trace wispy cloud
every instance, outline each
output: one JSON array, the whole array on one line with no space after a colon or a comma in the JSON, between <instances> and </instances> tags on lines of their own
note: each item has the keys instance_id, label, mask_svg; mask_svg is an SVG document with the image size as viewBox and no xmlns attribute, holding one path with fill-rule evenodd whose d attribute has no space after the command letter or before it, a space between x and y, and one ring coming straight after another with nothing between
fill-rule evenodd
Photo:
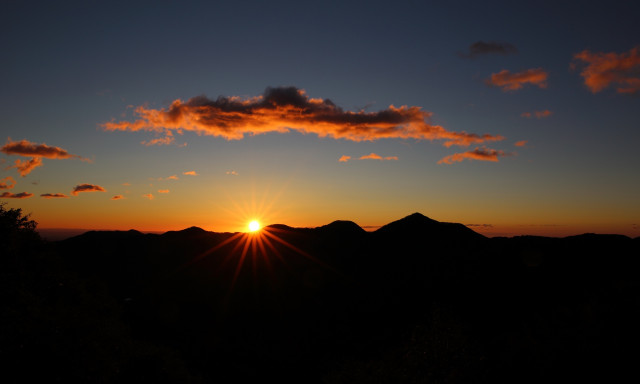
<instances>
[{"instance_id":1,"label":"wispy cloud","mask_svg":"<svg viewBox=\"0 0 640 384\"><path fill-rule=\"evenodd\" d=\"M522 113L521 116L526 118L530 118L534 117L538 119L540 119L548 117L552 115L552 112L549 110L541 110L543 111L526 112Z\"/></svg>"},{"instance_id":2,"label":"wispy cloud","mask_svg":"<svg viewBox=\"0 0 640 384\"><path fill-rule=\"evenodd\" d=\"M40 194L41 197L46 199L59 198L68 198L68 196L63 194L57 193L54 194L50 193Z\"/></svg>"},{"instance_id":3,"label":"wispy cloud","mask_svg":"<svg viewBox=\"0 0 640 384\"><path fill-rule=\"evenodd\" d=\"M74 196L76 196L81 192L106 192L106 190L102 187L98 185L88 184L82 184L75 186L72 192L70 193Z\"/></svg>"},{"instance_id":4,"label":"wispy cloud","mask_svg":"<svg viewBox=\"0 0 640 384\"><path fill-rule=\"evenodd\" d=\"M5 192L1 194L0 193L0 198L8 198L23 199L32 197L34 195L31 193L23 192L15 194L9 192Z\"/></svg>"},{"instance_id":5,"label":"wispy cloud","mask_svg":"<svg viewBox=\"0 0 640 384\"><path fill-rule=\"evenodd\" d=\"M587 66L582 70L581 75L584 79L585 85L594 93L599 92L613 84L617 84L616 92L620 93L635 94L640 92L640 47L636 47L628 51L620 54L613 52L608 53L600 52L592 52L588 50L583 51L574 55L574 60L579 60L587 63ZM571 66L576 67L575 61Z\"/></svg>"},{"instance_id":6,"label":"wispy cloud","mask_svg":"<svg viewBox=\"0 0 640 384\"><path fill-rule=\"evenodd\" d=\"M171 137L173 132L192 131L200 134L222 137L228 140L239 140L247 136L272 132L284 133L293 130L325 137L355 141L369 141L387 138L430 140L444 140L444 146L458 145L467 146L471 144L502 140L502 136L449 131L440 126L428 123L433 113L424 111L420 108L403 106L397 108L392 105L384 110L376 112L356 111L345 111L328 99L309 98L303 90L293 87L267 88L263 95L247 99L236 97L218 97L215 101L203 96L194 97L186 102L179 100L172 102L168 109L151 109L144 106L135 107L134 112L138 119L132 122L126 121L114 121L101 124L104 129L111 131L151 131Z\"/></svg>"},{"instance_id":7,"label":"wispy cloud","mask_svg":"<svg viewBox=\"0 0 640 384\"><path fill-rule=\"evenodd\" d=\"M500 87L504 91L514 91L522 88L524 84L530 84L535 85L541 88L547 88L547 83L548 73L541 68L535 68L516 73L512 73L507 70L503 70L497 73L491 74L491 77L485 81L487 85Z\"/></svg>"},{"instance_id":8,"label":"wispy cloud","mask_svg":"<svg viewBox=\"0 0 640 384\"><path fill-rule=\"evenodd\" d=\"M23 177L27 175L34 169L42 165L42 161L40 157L34 157L28 160L15 160L14 166L8 168L16 168L19 174Z\"/></svg>"},{"instance_id":9,"label":"wispy cloud","mask_svg":"<svg viewBox=\"0 0 640 384\"><path fill-rule=\"evenodd\" d=\"M525 147L528 141L526 140L520 140L522 141L517 141L514 145L517 147Z\"/></svg>"},{"instance_id":10,"label":"wispy cloud","mask_svg":"<svg viewBox=\"0 0 640 384\"><path fill-rule=\"evenodd\" d=\"M227 176L228 175L236 176L239 174L234 170L230 170L232 171L226 171Z\"/></svg>"},{"instance_id":11,"label":"wispy cloud","mask_svg":"<svg viewBox=\"0 0 640 384\"><path fill-rule=\"evenodd\" d=\"M112 197L111 200L118 200L126 198L122 195L116 195Z\"/></svg>"},{"instance_id":12,"label":"wispy cloud","mask_svg":"<svg viewBox=\"0 0 640 384\"><path fill-rule=\"evenodd\" d=\"M71 154L62 148L49 146L45 144L39 144L23 140L15 142L9 138L6 144L0 148L0 152L10 155L15 155L27 157L31 157L31 160L16 160L11 168L16 168L22 177L26 176L34 169L42 165L42 158L55 159L63 159L76 158L85 161L90 161L89 159L76 155Z\"/></svg>"},{"instance_id":13,"label":"wispy cloud","mask_svg":"<svg viewBox=\"0 0 640 384\"><path fill-rule=\"evenodd\" d=\"M490 54L502 54L500 55L514 54L518 52L517 48L513 45L509 43L495 42L491 42L477 41L469 46L469 52L460 54L459 55L464 58L468 58L473 59L479 56Z\"/></svg>"},{"instance_id":14,"label":"wispy cloud","mask_svg":"<svg viewBox=\"0 0 640 384\"><path fill-rule=\"evenodd\" d=\"M195 176L199 176L198 175L196 171L187 171L182 173L185 175Z\"/></svg>"},{"instance_id":15,"label":"wispy cloud","mask_svg":"<svg viewBox=\"0 0 640 384\"><path fill-rule=\"evenodd\" d=\"M341 162L348 162L351 158L351 156L344 155L340 157L338 161Z\"/></svg>"},{"instance_id":16,"label":"wispy cloud","mask_svg":"<svg viewBox=\"0 0 640 384\"><path fill-rule=\"evenodd\" d=\"M163 194L167 194L171 191L168 189L160 189L162 190L158 190L157 192Z\"/></svg>"},{"instance_id":17,"label":"wispy cloud","mask_svg":"<svg viewBox=\"0 0 640 384\"><path fill-rule=\"evenodd\" d=\"M154 195L149 193L149 194L142 195L144 196L142 197L149 199L149 200L153 200L154 199Z\"/></svg>"},{"instance_id":18,"label":"wispy cloud","mask_svg":"<svg viewBox=\"0 0 640 384\"><path fill-rule=\"evenodd\" d=\"M372 160L398 160L398 157L396 156L391 156L383 157L374 153L369 153L371 154L365 155L360 157L359 160L371 159Z\"/></svg>"},{"instance_id":19,"label":"wispy cloud","mask_svg":"<svg viewBox=\"0 0 640 384\"><path fill-rule=\"evenodd\" d=\"M474 150L461 153L458 153L447 156L438 161L438 164L451 164L455 162L461 162L466 159L473 160L485 161L498 162L497 158L512 155L503 151L491 149L484 147L481 148L475 148Z\"/></svg>"},{"instance_id":20,"label":"wispy cloud","mask_svg":"<svg viewBox=\"0 0 640 384\"><path fill-rule=\"evenodd\" d=\"M15 181L11 176L9 176L2 179L0 181L0 189L12 189L15 185L16 182Z\"/></svg>"}]
</instances>

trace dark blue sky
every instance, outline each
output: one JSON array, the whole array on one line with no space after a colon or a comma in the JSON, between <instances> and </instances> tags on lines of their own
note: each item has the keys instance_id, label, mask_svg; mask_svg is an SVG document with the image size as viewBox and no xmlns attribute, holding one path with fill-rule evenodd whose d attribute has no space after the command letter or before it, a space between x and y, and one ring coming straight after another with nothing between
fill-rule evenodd
<instances>
[{"instance_id":1,"label":"dark blue sky","mask_svg":"<svg viewBox=\"0 0 640 384\"><path fill-rule=\"evenodd\" d=\"M93 161L42 158L42 165L21 177L12 164L29 158L4 150L1 178L13 177L15 186L0 193L34 193L29 199L5 200L32 212L42 226L102 226L96 215L107 213L109 226L163 228L197 225L213 230L231 228L227 202L242 206L249 199L273 201L273 219L301 226L321 225L338 218L353 220L362 225L380 225L418 210L437 220L490 225L498 233L613 231L637 236L640 222L639 135L638 93L616 91L639 77L639 65L603 74L616 78L596 92L587 85L581 72L591 64L574 56L586 50L592 55L611 53L616 60L634 56L634 48L640 46L637 2L423 2L299 2L6 2L0 16L1 71L0 104L2 140L24 141L58 147ZM503 136L504 140L447 147L439 140L393 137L359 142L297 131L263 134L234 141L186 130L169 146L147 146L140 144L160 137L151 132L106 132L101 125L109 121L136 121L135 106L159 111L178 99L184 102L199 95L250 98L262 95L267 87L292 86L304 90L309 98L329 99L344 111L370 113L404 105L432 113L428 123L449 131ZM521 82L518 90L487 84L492 75L506 70L512 85L514 76L535 70L545 73L545 82ZM99 185L108 192L56 199L42 199L44 193L69 194L73 186L84 183ZM468 59L469 47L478 41L513 46L515 53L502 54L491 50ZM192 170L199 174L167 186L160 178ZM63 221L58 218L62 211L76 212ZM383 158L358 160L371 152ZM154 194L153 202L140 196ZM116 194L127 198L109 201Z\"/></svg>"}]
</instances>

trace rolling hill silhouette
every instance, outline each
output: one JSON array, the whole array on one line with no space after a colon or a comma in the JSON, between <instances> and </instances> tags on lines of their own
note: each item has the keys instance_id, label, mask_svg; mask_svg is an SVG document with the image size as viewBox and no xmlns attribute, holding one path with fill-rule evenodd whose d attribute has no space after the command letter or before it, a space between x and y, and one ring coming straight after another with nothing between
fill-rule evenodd
<instances>
[{"instance_id":1,"label":"rolling hill silhouette","mask_svg":"<svg viewBox=\"0 0 640 384\"><path fill-rule=\"evenodd\" d=\"M538 382L552 378L577 379L593 378L610 379L636 373L632 369L639 336L640 306L638 295L639 240L621 236L587 234L565 238L523 237L489 239L460 224L438 222L416 212L368 233L351 221L338 221L316 228L294 228L280 224L267 226L255 234L213 233L196 227L159 234L144 234L137 231L93 231L62 241L45 244L44 253L58 261L49 275L76 287L86 300L95 300L96 305L69 305L66 310L85 315L72 317L76 335L97 321L94 308L109 302L109 313L120 313L114 322L129 330L126 346L141 343L155 350L142 362L112 364L128 368L112 377L150 377L168 367L203 382L233 382L274 378L286 382L482 382L507 381ZM40 295L73 302L64 289L54 284ZM96 335L88 330L84 345L90 345ZM98 353L91 348L86 356Z\"/></svg>"}]
</instances>

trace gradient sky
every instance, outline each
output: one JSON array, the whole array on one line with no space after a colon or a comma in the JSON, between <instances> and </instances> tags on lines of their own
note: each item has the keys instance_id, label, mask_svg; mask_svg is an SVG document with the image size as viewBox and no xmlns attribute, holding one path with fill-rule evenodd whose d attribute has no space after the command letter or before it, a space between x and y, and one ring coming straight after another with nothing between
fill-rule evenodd
<instances>
[{"instance_id":1,"label":"gradient sky","mask_svg":"<svg viewBox=\"0 0 640 384\"><path fill-rule=\"evenodd\" d=\"M583 2L579 6L557 1L515 2L448 1L198 2L16 2L4 2L0 16L2 59L0 63L0 200L31 214L41 228L175 230L195 225L211 231L244 231L249 219L313 228L341 218L371 229L418 211L438 221L461 222L486 235L542 234L560 236L590 232L640 236L640 5L633 1Z\"/></svg>"}]
</instances>

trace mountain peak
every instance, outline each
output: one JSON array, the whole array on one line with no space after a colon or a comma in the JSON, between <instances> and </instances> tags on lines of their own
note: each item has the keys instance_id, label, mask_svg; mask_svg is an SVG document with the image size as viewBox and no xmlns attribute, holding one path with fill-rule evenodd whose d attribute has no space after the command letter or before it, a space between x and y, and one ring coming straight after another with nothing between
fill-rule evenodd
<instances>
[{"instance_id":1,"label":"mountain peak","mask_svg":"<svg viewBox=\"0 0 640 384\"><path fill-rule=\"evenodd\" d=\"M318 230L325 232L329 232L352 233L358 233L356 234L367 232L359 226L353 221L341 220L336 220L329 224L315 228Z\"/></svg>"}]
</instances>

